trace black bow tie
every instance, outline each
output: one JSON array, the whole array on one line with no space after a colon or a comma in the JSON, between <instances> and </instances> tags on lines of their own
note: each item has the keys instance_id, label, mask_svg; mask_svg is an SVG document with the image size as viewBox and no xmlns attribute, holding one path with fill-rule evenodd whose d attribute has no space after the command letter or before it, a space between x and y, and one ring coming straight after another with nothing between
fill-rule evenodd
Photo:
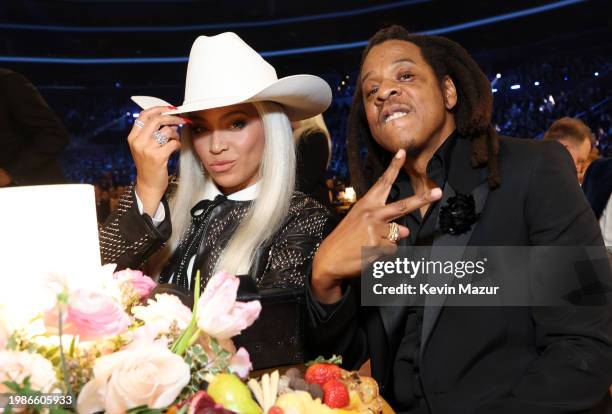
<instances>
[{"instance_id":1,"label":"black bow tie","mask_svg":"<svg viewBox=\"0 0 612 414\"><path fill-rule=\"evenodd\" d=\"M189 287L189 281L192 275L187 272L189 262L193 256L197 254L206 227L206 223L214 208L228 200L225 196L220 194L216 196L214 200L205 199L198 202L191 210L192 222L176 249L169 263L162 272L160 276L160 283L167 283L171 278L173 274L172 282L185 288Z\"/></svg>"}]
</instances>

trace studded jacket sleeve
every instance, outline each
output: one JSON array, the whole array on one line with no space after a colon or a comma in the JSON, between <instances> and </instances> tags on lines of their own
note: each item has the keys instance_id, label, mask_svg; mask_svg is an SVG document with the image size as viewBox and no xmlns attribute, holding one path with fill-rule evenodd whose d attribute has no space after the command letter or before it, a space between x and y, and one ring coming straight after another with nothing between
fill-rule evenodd
<instances>
[{"instance_id":1,"label":"studded jacket sleeve","mask_svg":"<svg viewBox=\"0 0 612 414\"><path fill-rule=\"evenodd\" d=\"M303 288L311 271L312 260L321 242L333 229L336 223L335 219L328 210L313 199L296 192L292 201L287 223L274 238L267 253L261 256L259 260L266 261L264 269L257 278L259 289L274 288ZM256 264L255 269L260 268Z\"/></svg>"},{"instance_id":2,"label":"studded jacket sleeve","mask_svg":"<svg viewBox=\"0 0 612 414\"><path fill-rule=\"evenodd\" d=\"M171 226L170 215L166 214L165 220L156 227L153 223L150 216L139 212L135 197L135 191L133 187L129 187L120 199L116 212L109 217L100 231L100 243L102 263L117 263L117 270L128 268L135 269L141 268L150 256L163 246L171 234ZM162 202L166 211L169 211L165 198Z\"/></svg>"}]
</instances>

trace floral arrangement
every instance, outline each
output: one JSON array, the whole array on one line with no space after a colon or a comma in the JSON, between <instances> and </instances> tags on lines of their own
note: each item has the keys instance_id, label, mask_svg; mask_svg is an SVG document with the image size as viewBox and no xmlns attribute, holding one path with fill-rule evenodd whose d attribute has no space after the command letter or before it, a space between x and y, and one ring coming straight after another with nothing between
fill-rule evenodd
<instances>
[{"instance_id":1,"label":"floral arrangement","mask_svg":"<svg viewBox=\"0 0 612 414\"><path fill-rule=\"evenodd\" d=\"M149 297L157 284L140 271L126 270L115 272L115 265L105 265L94 275L88 275L87 283L75 284L58 275L49 275L43 286L37 287L37 302L31 318L25 320L6 304L0 304L0 407L5 406L4 412L98 413L176 414L209 413L282 413L381 412L377 386L333 365L321 370L319 362L316 375L311 374L313 391L303 387L306 382L295 372L280 376L277 371L246 382L252 367L248 353L244 348L236 349L232 338L254 323L262 310L259 301L237 302L238 278L223 272L213 275L201 296L196 293L193 309L189 309L175 295L159 294ZM325 384L319 379L333 372ZM201 291L198 273L195 292ZM361 390L363 382L369 388Z\"/></svg>"},{"instance_id":2,"label":"floral arrangement","mask_svg":"<svg viewBox=\"0 0 612 414\"><path fill-rule=\"evenodd\" d=\"M200 388L205 374L232 373L245 379L251 368L248 352L243 348L236 350L231 338L250 326L258 317L262 307L258 301L245 303L236 301L239 279L222 271L212 277L201 297L196 298L193 310L185 307L175 295L161 294L147 298L157 284L139 271L127 270L114 273L115 265L107 265L91 278L90 288L72 288L61 276L52 275L40 289L47 293L47 300L41 301L38 315L25 323L14 318L10 308L0 305L0 393L28 396L42 395L35 401L44 402L43 395L64 395L63 402L72 402L62 409L84 413L102 412L119 413L141 407L160 411ZM29 404L30 411L41 411L45 404Z\"/></svg>"}]
</instances>

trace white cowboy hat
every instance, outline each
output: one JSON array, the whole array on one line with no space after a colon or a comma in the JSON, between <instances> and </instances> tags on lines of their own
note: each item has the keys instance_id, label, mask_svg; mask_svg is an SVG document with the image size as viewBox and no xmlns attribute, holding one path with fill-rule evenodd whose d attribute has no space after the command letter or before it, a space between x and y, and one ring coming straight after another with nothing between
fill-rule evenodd
<instances>
[{"instance_id":1,"label":"white cowboy hat","mask_svg":"<svg viewBox=\"0 0 612 414\"><path fill-rule=\"evenodd\" d=\"M332 97L331 88L324 80L316 76L303 74L290 76L278 79L275 69L237 35L231 31L214 36L198 36L191 49L187 70L184 103L175 110L168 111L164 114L179 114L249 102L272 101L282 104L290 120L295 121L309 118L320 114L329 107ZM156 106L170 106L170 104L158 98L147 96L133 96L132 100L144 109Z\"/></svg>"}]
</instances>

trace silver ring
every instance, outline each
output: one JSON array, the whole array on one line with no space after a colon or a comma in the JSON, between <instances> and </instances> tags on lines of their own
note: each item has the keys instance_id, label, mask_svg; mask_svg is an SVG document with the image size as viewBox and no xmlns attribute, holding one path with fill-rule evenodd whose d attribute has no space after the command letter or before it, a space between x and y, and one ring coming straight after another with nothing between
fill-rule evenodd
<instances>
[{"instance_id":1,"label":"silver ring","mask_svg":"<svg viewBox=\"0 0 612 414\"><path fill-rule=\"evenodd\" d=\"M141 129L145 128L145 126L144 122L139 119L137 119L134 121L134 125Z\"/></svg>"},{"instance_id":2,"label":"silver ring","mask_svg":"<svg viewBox=\"0 0 612 414\"><path fill-rule=\"evenodd\" d=\"M169 140L167 136L160 131L156 131L153 135L153 136L157 143L161 146L163 146L168 143Z\"/></svg>"}]
</instances>

